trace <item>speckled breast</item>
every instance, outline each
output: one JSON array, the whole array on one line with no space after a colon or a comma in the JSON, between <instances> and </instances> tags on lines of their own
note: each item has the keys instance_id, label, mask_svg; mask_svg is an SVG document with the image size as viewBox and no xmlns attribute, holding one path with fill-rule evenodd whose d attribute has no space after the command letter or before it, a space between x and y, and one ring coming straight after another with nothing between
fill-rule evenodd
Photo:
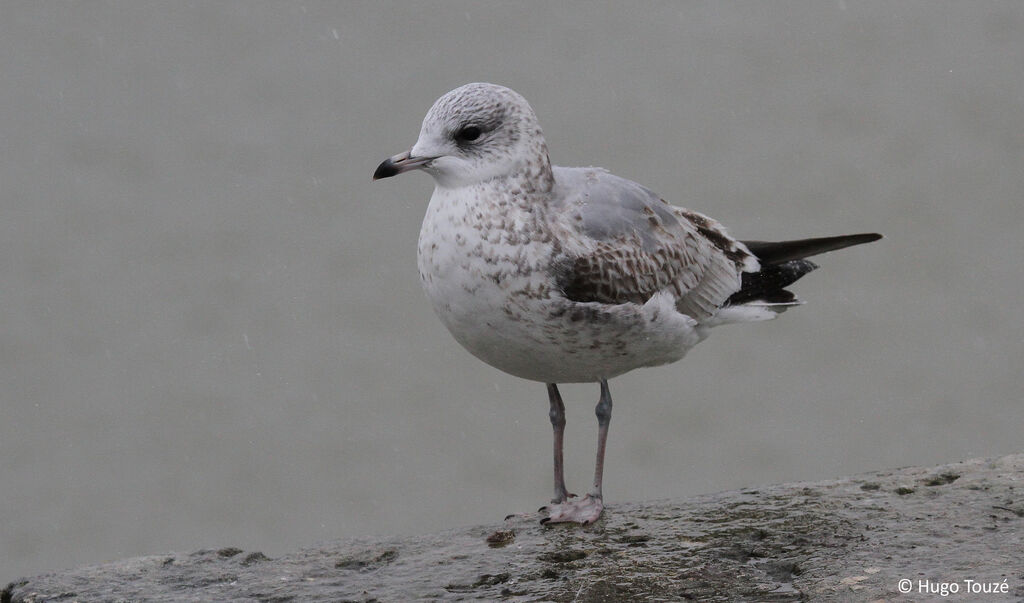
<instances>
[{"instance_id":1,"label":"speckled breast","mask_svg":"<svg viewBox=\"0 0 1024 603\"><path fill-rule=\"evenodd\" d=\"M549 270L555 246L544 222L543 210L530 206L528 197L496 198L486 190L439 189L432 196L421 230L418 249L418 265L424 290L438 316L459 343L478 358L503 371L527 379L545 382L589 382L617 375L637 367L666 363L680 358L688 347L680 338L678 324L669 325L671 309L662 315L635 304L613 306L596 303L575 303L564 298Z\"/></svg>"}]
</instances>

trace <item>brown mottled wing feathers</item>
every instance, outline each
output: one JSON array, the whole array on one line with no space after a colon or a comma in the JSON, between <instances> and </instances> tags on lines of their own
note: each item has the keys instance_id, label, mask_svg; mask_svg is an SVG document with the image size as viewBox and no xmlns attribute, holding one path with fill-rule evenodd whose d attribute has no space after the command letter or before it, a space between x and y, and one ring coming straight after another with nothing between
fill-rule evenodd
<instances>
[{"instance_id":1,"label":"brown mottled wing feathers","mask_svg":"<svg viewBox=\"0 0 1024 603\"><path fill-rule=\"evenodd\" d=\"M565 198L559 222L575 231L568 237L556 264L559 285L569 299L613 304L645 302L658 291L666 290L675 295L679 311L697 319L709 317L740 287L740 272L757 267L756 259L715 221L702 215L669 205L649 190L635 183L593 168L581 169L556 168L556 178L566 183L573 193Z\"/></svg>"}]
</instances>

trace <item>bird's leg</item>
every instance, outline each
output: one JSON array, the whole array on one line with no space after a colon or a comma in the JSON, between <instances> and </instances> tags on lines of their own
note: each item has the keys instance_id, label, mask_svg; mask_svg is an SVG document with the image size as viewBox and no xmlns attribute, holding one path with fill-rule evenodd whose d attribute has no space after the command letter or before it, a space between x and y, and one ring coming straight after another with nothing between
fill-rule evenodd
<instances>
[{"instance_id":1,"label":"bird's leg","mask_svg":"<svg viewBox=\"0 0 1024 603\"><path fill-rule=\"evenodd\" d=\"M596 521L603 511L602 484L604 459L608 429L611 417L612 401L607 380L601 379L601 398L595 410L598 420L598 447L595 465L595 475L592 491L581 499L554 504L541 509L548 512L548 516L540 520L542 524L572 522L587 525ZM558 476L560 472L559 452L560 448L560 435L556 426L556 497ZM552 397L552 422L554 426L555 403ZM549 386L549 391L553 386ZM560 408L565 409L559 404Z\"/></svg>"},{"instance_id":2,"label":"bird's leg","mask_svg":"<svg viewBox=\"0 0 1024 603\"><path fill-rule=\"evenodd\" d=\"M604 459L608 431L612 410L612 401L607 381L603 379L601 383L601 393L599 402L595 409L595 413L598 419L599 430L598 435L598 447L595 465L595 472L593 486L589 496L602 500L602 486Z\"/></svg>"},{"instance_id":3,"label":"bird's leg","mask_svg":"<svg viewBox=\"0 0 1024 603\"><path fill-rule=\"evenodd\" d=\"M564 503L570 495L566 488L564 478L563 453L563 441L565 422L564 405L557 387L553 382L547 385L550 405L549 416L553 429L554 475L554 497L552 503Z\"/></svg>"}]
</instances>

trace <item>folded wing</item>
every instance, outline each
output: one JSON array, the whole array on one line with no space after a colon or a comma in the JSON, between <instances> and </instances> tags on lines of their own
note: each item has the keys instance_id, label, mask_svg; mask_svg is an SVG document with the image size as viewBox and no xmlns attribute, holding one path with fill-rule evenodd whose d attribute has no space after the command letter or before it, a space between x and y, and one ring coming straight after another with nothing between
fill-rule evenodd
<instances>
[{"instance_id":1,"label":"folded wing","mask_svg":"<svg viewBox=\"0 0 1024 603\"><path fill-rule=\"evenodd\" d=\"M658 291L667 290L674 294L679 311L700 321L713 315L741 288L741 273L759 269L758 260L744 245L727 234L719 223L703 215L670 205L644 186L595 168L555 168L556 190L559 201L554 222L559 247L554 266L558 283L566 297L575 301L615 304L630 302L642 304Z\"/></svg>"}]
</instances>

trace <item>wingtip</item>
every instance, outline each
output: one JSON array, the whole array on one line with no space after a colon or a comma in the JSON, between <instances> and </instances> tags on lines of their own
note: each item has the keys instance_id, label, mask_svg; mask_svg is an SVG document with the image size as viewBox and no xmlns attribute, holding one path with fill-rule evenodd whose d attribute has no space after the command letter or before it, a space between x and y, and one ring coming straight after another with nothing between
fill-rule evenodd
<instances>
[{"instance_id":1,"label":"wingtip","mask_svg":"<svg viewBox=\"0 0 1024 603\"><path fill-rule=\"evenodd\" d=\"M856 234L776 242L754 241L742 241L747 247L762 263L776 264L796 259L801 259L819 254L876 241L884 237L878 233L861 233Z\"/></svg>"},{"instance_id":2,"label":"wingtip","mask_svg":"<svg viewBox=\"0 0 1024 603\"><path fill-rule=\"evenodd\" d=\"M884 238L882 234L878 233L860 233L858 234L847 235L835 237L829 237L838 240L843 240L848 242L848 245L858 245L873 242Z\"/></svg>"}]
</instances>

